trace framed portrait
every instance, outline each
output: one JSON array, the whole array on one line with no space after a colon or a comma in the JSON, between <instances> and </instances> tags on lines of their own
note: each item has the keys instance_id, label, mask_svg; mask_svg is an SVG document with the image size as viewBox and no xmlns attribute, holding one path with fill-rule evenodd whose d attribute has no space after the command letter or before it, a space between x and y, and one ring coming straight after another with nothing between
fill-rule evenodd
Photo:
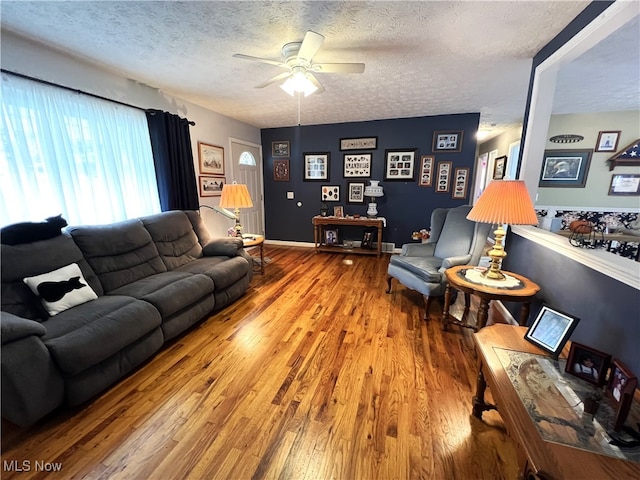
<instances>
[{"instance_id":1,"label":"framed portrait","mask_svg":"<svg viewBox=\"0 0 640 480\"><path fill-rule=\"evenodd\" d=\"M586 183L590 163L593 149L587 149L585 150L548 150L544 152L544 155L539 184L540 187L569 187L584 188Z\"/></svg>"},{"instance_id":2,"label":"framed portrait","mask_svg":"<svg viewBox=\"0 0 640 480\"><path fill-rule=\"evenodd\" d=\"M224 176L224 148L219 146L209 144L198 141L199 174L207 175Z\"/></svg>"},{"instance_id":3,"label":"framed portrait","mask_svg":"<svg viewBox=\"0 0 640 480\"><path fill-rule=\"evenodd\" d=\"M338 243L338 230L336 229L326 229L324 233L325 233L325 245L337 245Z\"/></svg>"},{"instance_id":4,"label":"framed portrait","mask_svg":"<svg viewBox=\"0 0 640 480\"><path fill-rule=\"evenodd\" d=\"M347 150L358 150L377 149L377 137L363 137L361 138L346 138L340 139L340 150L344 151Z\"/></svg>"},{"instance_id":5,"label":"framed portrait","mask_svg":"<svg viewBox=\"0 0 640 480\"><path fill-rule=\"evenodd\" d=\"M446 193L449 191L450 179L452 172L452 161L445 161L438 163L435 181L436 181L436 185L435 190L438 193Z\"/></svg>"},{"instance_id":6,"label":"framed portrait","mask_svg":"<svg viewBox=\"0 0 640 480\"><path fill-rule=\"evenodd\" d=\"M376 229L374 228L366 228L363 234L363 237L361 243L361 248L369 249L373 249L374 237L375 233L376 235Z\"/></svg>"},{"instance_id":7,"label":"framed portrait","mask_svg":"<svg viewBox=\"0 0 640 480\"><path fill-rule=\"evenodd\" d=\"M597 139L595 151L598 152L616 152L621 131L600 131Z\"/></svg>"},{"instance_id":8,"label":"framed portrait","mask_svg":"<svg viewBox=\"0 0 640 480\"><path fill-rule=\"evenodd\" d=\"M359 182L352 182L348 184L348 190L347 203L354 204L363 204L365 200L364 193L365 183Z\"/></svg>"},{"instance_id":9,"label":"framed portrait","mask_svg":"<svg viewBox=\"0 0 640 480\"><path fill-rule=\"evenodd\" d=\"M333 215L338 218L343 218L344 216L344 211L343 206L335 206Z\"/></svg>"},{"instance_id":10,"label":"framed portrait","mask_svg":"<svg viewBox=\"0 0 640 480\"><path fill-rule=\"evenodd\" d=\"M618 359L613 359L606 389L606 394L612 401L614 405L616 413L614 423L614 430L617 431L623 426L628 414L633 399L633 395L637 386L637 377Z\"/></svg>"},{"instance_id":11,"label":"framed portrait","mask_svg":"<svg viewBox=\"0 0 640 480\"><path fill-rule=\"evenodd\" d=\"M640 196L640 174L614 174L612 177L608 195L613 196Z\"/></svg>"},{"instance_id":12,"label":"framed portrait","mask_svg":"<svg viewBox=\"0 0 640 480\"><path fill-rule=\"evenodd\" d=\"M273 141L272 144L272 157L290 157L290 145L289 141Z\"/></svg>"},{"instance_id":13,"label":"framed portrait","mask_svg":"<svg viewBox=\"0 0 640 480\"><path fill-rule=\"evenodd\" d=\"M568 340L571 334L579 322L579 318L551 308L547 306L543 306L534 321L525 334L525 339L542 349L557 357Z\"/></svg>"},{"instance_id":14,"label":"framed portrait","mask_svg":"<svg viewBox=\"0 0 640 480\"><path fill-rule=\"evenodd\" d=\"M199 176L198 180L200 196L203 197L211 197L220 196L224 185L226 181L224 177L203 176Z\"/></svg>"},{"instance_id":15,"label":"framed portrait","mask_svg":"<svg viewBox=\"0 0 640 480\"><path fill-rule=\"evenodd\" d=\"M499 157L495 158L494 164L493 179L496 180L500 180L504 178L506 165L507 157L506 155Z\"/></svg>"},{"instance_id":16,"label":"framed portrait","mask_svg":"<svg viewBox=\"0 0 640 480\"><path fill-rule=\"evenodd\" d=\"M325 181L329 180L330 153L326 152L319 153L303 153L304 161L304 181Z\"/></svg>"},{"instance_id":17,"label":"framed portrait","mask_svg":"<svg viewBox=\"0 0 640 480\"><path fill-rule=\"evenodd\" d=\"M371 168L372 154L368 153L361 153L359 154L344 154L344 169L343 174L345 178L361 177L366 178L371 177Z\"/></svg>"},{"instance_id":18,"label":"framed portrait","mask_svg":"<svg viewBox=\"0 0 640 480\"><path fill-rule=\"evenodd\" d=\"M463 131L437 131L433 133L432 152L447 152L454 153L461 152L462 146Z\"/></svg>"},{"instance_id":19,"label":"framed portrait","mask_svg":"<svg viewBox=\"0 0 640 480\"><path fill-rule=\"evenodd\" d=\"M470 170L467 166L462 168L456 168L454 172L453 179L453 183L454 187L452 193L452 198L457 200L466 198L470 172Z\"/></svg>"},{"instance_id":20,"label":"framed portrait","mask_svg":"<svg viewBox=\"0 0 640 480\"><path fill-rule=\"evenodd\" d=\"M568 356L565 371L580 378L589 383L599 386L604 384L611 360L611 355L576 342L572 342Z\"/></svg>"},{"instance_id":21,"label":"framed portrait","mask_svg":"<svg viewBox=\"0 0 640 480\"><path fill-rule=\"evenodd\" d=\"M289 172L289 159L274 159L274 181L290 181Z\"/></svg>"},{"instance_id":22,"label":"framed portrait","mask_svg":"<svg viewBox=\"0 0 640 480\"><path fill-rule=\"evenodd\" d=\"M430 155L422 155L418 182L420 186L424 187L428 187L432 186L433 182L433 168L435 157Z\"/></svg>"},{"instance_id":23,"label":"framed portrait","mask_svg":"<svg viewBox=\"0 0 640 480\"><path fill-rule=\"evenodd\" d=\"M321 199L323 202L332 201L336 201L334 202L340 201L340 186L323 185L321 188Z\"/></svg>"},{"instance_id":24,"label":"framed portrait","mask_svg":"<svg viewBox=\"0 0 640 480\"><path fill-rule=\"evenodd\" d=\"M414 170L415 158L417 149L406 149L402 150L385 150L385 180L414 180Z\"/></svg>"}]
</instances>

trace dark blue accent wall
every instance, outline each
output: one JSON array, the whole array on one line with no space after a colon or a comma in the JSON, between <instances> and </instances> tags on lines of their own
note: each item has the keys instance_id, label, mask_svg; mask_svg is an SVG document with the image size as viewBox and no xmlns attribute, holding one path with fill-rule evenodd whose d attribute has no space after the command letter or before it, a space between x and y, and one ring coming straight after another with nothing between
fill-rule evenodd
<instances>
[{"instance_id":1,"label":"dark blue accent wall","mask_svg":"<svg viewBox=\"0 0 640 480\"><path fill-rule=\"evenodd\" d=\"M479 125L479 113L423 117L266 129L261 130L264 163L264 194L266 237L270 240L313 242L312 216L320 214L322 185L340 185L340 202L327 202L331 212L333 206L342 205L346 214L366 215L368 199L364 204L347 204L347 183L357 181L367 184L369 179L380 180L384 190L384 196L377 201L379 216L387 218L387 225L383 233L383 241L393 243L397 246L410 242L411 231L429 227L431 212L437 207L453 207L470 203L477 143L475 135ZM452 200L452 186L448 193L435 193L435 186L421 188L418 184L418 173L420 165L420 155L435 155L434 170L438 162L451 161L453 168L468 167L470 172L466 200ZM385 149L417 149L413 181L384 181ZM307 152L328 152L330 156L330 181L303 181L303 154ZM370 178L343 178L343 156L347 153L363 153L372 152L372 174ZM290 178L288 182L274 181L272 146L273 141L290 141ZM435 131L463 131L462 150L458 153L432 153L432 140ZM340 138L377 137L377 149L371 150L340 151ZM295 199L287 199L287 192L294 192ZM354 240L362 232L353 232Z\"/></svg>"},{"instance_id":2,"label":"dark blue accent wall","mask_svg":"<svg viewBox=\"0 0 640 480\"><path fill-rule=\"evenodd\" d=\"M640 350L637 345L640 340L640 296L638 290L543 246L510 232L507 237L507 247L508 255L505 259L503 267L506 271L516 272L536 282L542 289L537 297L537 304L532 305L529 323L533 320L543 303L581 319L570 339L618 357L636 374L640 376ZM512 314L517 314L520 305L512 304L505 304Z\"/></svg>"}]
</instances>

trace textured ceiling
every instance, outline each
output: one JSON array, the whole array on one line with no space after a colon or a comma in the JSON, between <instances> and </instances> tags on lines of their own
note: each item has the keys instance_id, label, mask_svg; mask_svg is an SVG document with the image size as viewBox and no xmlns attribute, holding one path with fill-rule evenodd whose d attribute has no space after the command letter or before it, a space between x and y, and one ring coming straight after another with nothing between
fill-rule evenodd
<instances>
[{"instance_id":1,"label":"textured ceiling","mask_svg":"<svg viewBox=\"0 0 640 480\"><path fill-rule=\"evenodd\" d=\"M302 124L319 124L472 112L481 112L481 128L495 124L494 133L521 122L525 106L532 57L591 2L587 1L423 1L419 2L319 1L274 2L240 1L171 2L135 1L29 2L31 1L1 1L2 28L39 42L119 74L257 127L278 127L298 124L298 104L275 84L259 90L254 86L284 71L275 66L231 57L235 53L281 60L281 47L286 43L301 40L308 29L327 37L313 61L320 62L362 62L367 65L364 74L317 74L327 91L301 99L300 118Z\"/></svg>"}]
</instances>

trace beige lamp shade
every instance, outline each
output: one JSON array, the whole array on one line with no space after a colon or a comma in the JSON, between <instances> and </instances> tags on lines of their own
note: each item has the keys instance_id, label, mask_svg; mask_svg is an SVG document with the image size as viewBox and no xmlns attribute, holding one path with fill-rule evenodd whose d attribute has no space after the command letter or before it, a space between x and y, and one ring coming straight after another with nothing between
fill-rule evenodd
<instances>
[{"instance_id":1,"label":"beige lamp shade","mask_svg":"<svg viewBox=\"0 0 640 480\"><path fill-rule=\"evenodd\" d=\"M467 216L469 220L482 223L520 225L538 225L538 219L535 210L524 181L520 180L494 180L489 184Z\"/></svg>"},{"instance_id":2,"label":"beige lamp shade","mask_svg":"<svg viewBox=\"0 0 640 480\"><path fill-rule=\"evenodd\" d=\"M254 207L246 185L234 182L231 184L224 184L222 191L219 206L223 208L231 208L235 209L244 208L249 208Z\"/></svg>"}]
</instances>

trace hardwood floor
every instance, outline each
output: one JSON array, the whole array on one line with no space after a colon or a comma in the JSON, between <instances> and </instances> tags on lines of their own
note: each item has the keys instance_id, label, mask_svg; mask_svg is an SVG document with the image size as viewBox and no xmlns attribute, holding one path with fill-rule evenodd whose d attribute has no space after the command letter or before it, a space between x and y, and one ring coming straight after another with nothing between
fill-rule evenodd
<instances>
[{"instance_id":1,"label":"hardwood floor","mask_svg":"<svg viewBox=\"0 0 640 480\"><path fill-rule=\"evenodd\" d=\"M265 255L271 259L264 276L256 275L248 292L240 301L220 312L165 347L155 358L99 397L77 409L58 411L29 430L2 423L2 478L197 479L494 479L517 477L516 450L507 438L498 412L485 412L483 422L470 415L477 367L471 331L453 327L443 333L439 320L441 304L433 301L429 321L422 320L422 297L394 281L392 294L385 294L388 253L382 257L316 253L312 249L265 245ZM11 460L30 467L26 472L9 471ZM45 463L61 469L59 473L41 471Z\"/></svg>"}]
</instances>

